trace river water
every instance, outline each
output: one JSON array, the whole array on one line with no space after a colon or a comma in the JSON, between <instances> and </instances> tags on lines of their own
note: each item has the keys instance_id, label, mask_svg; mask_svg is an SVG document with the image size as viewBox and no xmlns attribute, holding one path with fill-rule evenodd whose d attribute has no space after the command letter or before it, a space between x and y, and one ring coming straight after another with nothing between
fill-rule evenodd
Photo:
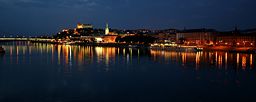
<instances>
[{"instance_id":1,"label":"river water","mask_svg":"<svg viewBox=\"0 0 256 102\"><path fill-rule=\"evenodd\" d=\"M236 102L255 101L256 85L256 72L255 68L256 61L255 54L241 53L215 52L184 52L166 51L145 49L125 48L103 47L95 47L45 44L24 42L2 42L1 45L5 48L6 53L0 55L0 101L3 102L89 102L207 102L230 101Z\"/></svg>"}]
</instances>

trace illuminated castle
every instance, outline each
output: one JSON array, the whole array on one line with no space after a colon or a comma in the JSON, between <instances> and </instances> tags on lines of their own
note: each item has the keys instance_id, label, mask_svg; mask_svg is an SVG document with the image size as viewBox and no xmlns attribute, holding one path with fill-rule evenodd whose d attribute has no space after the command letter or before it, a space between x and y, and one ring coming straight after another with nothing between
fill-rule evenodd
<instances>
[{"instance_id":1,"label":"illuminated castle","mask_svg":"<svg viewBox=\"0 0 256 102\"><path fill-rule=\"evenodd\" d=\"M78 23L77 25L77 29L84 29L89 28L93 28L93 25L89 24L84 24Z\"/></svg>"}]
</instances>

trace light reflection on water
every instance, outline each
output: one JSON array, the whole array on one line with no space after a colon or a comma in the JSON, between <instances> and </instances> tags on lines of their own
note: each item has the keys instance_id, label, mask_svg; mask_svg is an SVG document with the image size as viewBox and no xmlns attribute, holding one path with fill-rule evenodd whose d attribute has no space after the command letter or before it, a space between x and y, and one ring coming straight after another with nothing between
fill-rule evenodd
<instances>
[{"instance_id":1,"label":"light reflection on water","mask_svg":"<svg viewBox=\"0 0 256 102\"><path fill-rule=\"evenodd\" d=\"M167 63L179 63L179 64L184 66L188 65L192 65L193 67L197 69L199 68L203 68L207 66L209 67L213 67L221 69L234 68L245 70L248 69L253 69L255 66L255 54L239 53L218 52L176 52L174 51L172 52L156 50L150 50L151 54L153 57L153 61L163 62L161 61L163 61Z\"/></svg>"},{"instance_id":2,"label":"light reflection on water","mask_svg":"<svg viewBox=\"0 0 256 102\"><path fill-rule=\"evenodd\" d=\"M18 57L29 57L29 59L32 55L41 56L50 56L51 63L56 63L60 65L63 65L67 67L72 67L73 64L78 64L76 65L82 66L87 64L94 63L94 61L99 64L104 64L107 69L110 64L115 64L121 58L125 64L133 63L133 59L135 59L136 57L137 63L140 63L140 57L150 57L151 61L158 62L164 64L178 64L184 67L188 66L193 67L197 70L201 68L207 67L213 67L221 69L233 68L245 70L248 69L254 69L255 65L255 54L238 53L218 52L217 51L213 52L184 52L166 51L158 50L142 49L126 48L104 47L75 46L67 45L58 45L46 44L32 43L34 44L28 43L24 43L18 42L17 46L12 44L10 45L2 45L6 50L6 54L4 59L7 61L6 57L10 58L9 61L11 64L15 64L22 63L23 59ZM13 56L17 59L14 61ZM27 60L30 62L31 64L31 60ZM5 61L3 62L9 62Z\"/></svg>"},{"instance_id":3,"label":"light reflection on water","mask_svg":"<svg viewBox=\"0 0 256 102\"><path fill-rule=\"evenodd\" d=\"M210 52L180 52L130 48L100 47L61 45L44 44L23 42L9 42L1 45L6 49L6 54L0 56L0 84L0 102L3 99L18 99L31 100L37 101L70 102L74 101L74 97L80 101L108 101L115 102L126 101L130 102L137 101L162 101L166 102L175 101L196 101L207 102L211 101L215 102L224 100L229 101L244 100L245 98L252 99L255 91L256 80L255 67L255 54L238 53L220 52L216 51ZM222 98L214 98L218 96Z\"/></svg>"}]
</instances>

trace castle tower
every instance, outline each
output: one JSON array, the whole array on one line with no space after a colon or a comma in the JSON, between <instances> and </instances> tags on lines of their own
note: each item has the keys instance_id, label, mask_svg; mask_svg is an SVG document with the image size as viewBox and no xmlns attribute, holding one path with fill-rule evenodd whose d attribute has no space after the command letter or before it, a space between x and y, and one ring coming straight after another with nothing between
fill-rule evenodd
<instances>
[{"instance_id":1,"label":"castle tower","mask_svg":"<svg viewBox=\"0 0 256 102\"><path fill-rule=\"evenodd\" d=\"M109 27L107 22L105 30L105 35L108 35L109 33Z\"/></svg>"}]
</instances>

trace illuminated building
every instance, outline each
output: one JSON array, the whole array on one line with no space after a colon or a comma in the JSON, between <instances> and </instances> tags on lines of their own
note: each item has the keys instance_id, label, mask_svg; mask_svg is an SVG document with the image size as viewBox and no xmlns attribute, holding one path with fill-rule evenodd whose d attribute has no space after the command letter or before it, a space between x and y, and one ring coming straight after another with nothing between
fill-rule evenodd
<instances>
[{"instance_id":1,"label":"illuminated building","mask_svg":"<svg viewBox=\"0 0 256 102\"><path fill-rule=\"evenodd\" d=\"M117 35L105 35L103 38L104 42L109 43L115 43L116 41Z\"/></svg>"},{"instance_id":2,"label":"illuminated building","mask_svg":"<svg viewBox=\"0 0 256 102\"><path fill-rule=\"evenodd\" d=\"M84 24L78 23L77 25L77 29L84 29L89 28L93 28L93 25L89 24Z\"/></svg>"},{"instance_id":3,"label":"illuminated building","mask_svg":"<svg viewBox=\"0 0 256 102\"><path fill-rule=\"evenodd\" d=\"M176 29L167 29L165 30L158 30L154 31L154 34L150 34L155 38L157 38L156 42L161 43L169 43L177 41L176 40Z\"/></svg>"},{"instance_id":4,"label":"illuminated building","mask_svg":"<svg viewBox=\"0 0 256 102\"><path fill-rule=\"evenodd\" d=\"M115 43L115 41L117 37L118 34L113 32L110 32L108 22L106 25L105 32L105 36L102 37L103 42L108 43Z\"/></svg>"},{"instance_id":5,"label":"illuminated building","mask_svg":"<svg viewBox=\"0 0 256 102\"><path fill-rule=\"evenodd\" d=\"M76 30L75 28L75 33L74 34L78 35L87 36L91 36L93 34L94 30L93 29L93 25L89 24L82 24L78 23L77 26Z\"/></svg>"},{"instance_id":6,"label":"illuminated building","mask_svg":"<svg viewBox=\"0 0 256 102\"><path fill-rule=\"evenodd\" d=\"M214 37L216 33L216 31L212 29L191 29L189 30L185 30L181 31L176 34L176 41L179 43L183 43L187 45L212 45L214 40Z\"/></svg>"},{"instance_id":7,"label":"illuminated building","mask_svg":"<svg viewBox=\"0 0 256 102\"><path fill-rule=\"evenodd\" d=\"M238 31L236 28L234 31L226 32L221 32L216 35L216 45L225 46L240 46L251 47L255 46L256 42L255 39L256 41L256 34L255 36L256 30L252 30Z\"/></svg>"},{"instance_id":8,"label":"illuminated building","mask_svg":"<svg viewBox=\"0 0 256 102\"><path fill-rule=\"evenodd\" d=\"M81 36L80 39L80 41L89 42L93 42L93 39L96 37L90 36Z\"/></svg>"},{"instance_id":9,"label":"illuminated building","mask_svg":"<svg viewBox=\"0 0 256 102\"><path fill-rule=\"evenodd\" d=\"M114 32L109 32L108 36L109 35L118 35L118 33Z\"/></svg>"},{"instance_id":10,"label":"illuminated building","mask_svg":"<svg viewBox=\"0 0 256 102\"><path fill-rule=\"evenodd\" d=\"M104 42L102 41L104 40L100 37L95 37L95 41L98 43Z\"/></svg>"}]
</instances>

